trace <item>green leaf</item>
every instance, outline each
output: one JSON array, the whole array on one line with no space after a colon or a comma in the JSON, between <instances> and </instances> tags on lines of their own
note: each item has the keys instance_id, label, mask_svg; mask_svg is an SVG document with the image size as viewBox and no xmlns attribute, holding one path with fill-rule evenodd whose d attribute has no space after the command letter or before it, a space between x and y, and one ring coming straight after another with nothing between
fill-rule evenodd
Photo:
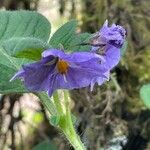
<instances>
[{"instance_id":1,"label":"green leaf","mask_svg":"<svg viewBox=\"0 0 150 150\"><path fill-rule=\"evenodd\" d=\"M24 87L21 81L18 80L14 82L9 82L9 81L12 77L12 75L14 75L16 71L16 70L4 65L0 64L0 69L1 73L0 78L0 93L6 94L9 93L18 93L27 92L27 91Z\"/></svg>"},{"instance_id":2,"label":"green leaf","mask_svg":"<svg viewBox=\"0 0 150 150\"><path fill-rule=\"evenodd\" d=\"M0 42L3 41L7 40L11 38L18 37L35 37L44 41L46 41L49 39L50 31L50 24L47 19L38 13L37 12L29 11L0 11Z\"/></svg>"},{"instance_id":3,"label":"green leaf","mask_svg":"<svg viewBox=\"0 0 150 150\"><path fill-rule=\"evenodd\" d=\"M2 45L9 55L17 57L22 57L35 60L39 59L39 53L48 48L48 42L50 34L50 28L51 28L50 24L46 18L36 12L28 11L1 11L0 14L0 45ZM31 50L35 52L31 53Z\"/></svg>"},{"instance_id":4,"label":"green leaf","mask_svg":"<svg viewBox=\"0 0 150 150\"><path fill-rule=\"evenodd\" d=\"M50 142L46 141L40 143L31 150L58 150L54 144Z\"/></svg>"},{"instance_id":5,"label":"green leaf","mask_svg":"<svg viewBox=\"0 0 150 150\"><path fill-rule=\"evenodd\" d=\"M22 64L24 64L30 61L26 59L19 59L12 57L7 53L6 54L6 50L1 47L0 48L0 73L1 71L0 80L0 93L4 94L11 93L20 93L27 92L27 91L23 85L21 81L17 80L10 82L10 80L17 71L21 68Z\"/></svg>"},{"instance_id":6,"label":"green leaf","mask_svg":"<svg viewBox=\"0 0 150 150\"><path fill-rule=\"evenodd\" d=\"M60 48L60 44L63 45L63 48L66 49L69 47L70 43L74 38L76 30L77 25L77 21L73 20L69 21L71 22L68 22L61 27L55 32L51 38L49 43L51 43L49 44L56 48Z\"/></svg>"},{"instance_id":7,"label":"green leaf","mask_svg":"<svg viewBox=\"0 0 150 150\"><path fill-rule=\"evenodd\" d=\"M146 84L148 85L143 85L140 90L140 96L144 103L146 107L150 109L150 84Z\"/></svg>"},{"instance_id":8,"label":"green leaf","mask_svg":"<svg viewBox=\"0 0 150 150\"><path fill-rule=\"evenodd\" d=\"M8 54L6 50L2 47L0 47L0 73L1 71L0 80L0 93L4 94L5 92L5 94L10 93L22 93L27 92L27 91L23 85L22 82L21 82L17 80L10 82L10 80L16 72L20 69L22 65L28 62L32 62L26 59L22 59L13 57Z\"/></svg>"},{"instance_id":9,"label":"green leaf","mask_svg":"<svg viewBox=\"0 0 150 150\"><path fill-rule=\"evenodd\" d=\"M34 60L39 60L41 57L41 52L42 52L44 48L45 50L47 46L48 47L44 42L39 39L28 37L24 38L13 38L8 40L1 43L0 44L6 51L10 56L21 58L26 58Z\"/></svg>"},{"instance_id":10,"label":"green leaf","mask_svg":"<svg viewBox=\"0 0 150 150\"><path fill-rule=\"evenodd\" d=\"M76 34L74 39L71 41L70 46L68 49L72 51L89 51L91 47L90 45L84 45L84 43L88 43L90 38L91 38L91 34L87 33L82 33L80 34Z\"/></svg>"},{"instance_id":11,"label":"green leaf","mask_svg":"<svg viewBox=\"0 0 150 150\"><path fill-rule=\"evenodd\" d=\"M15 73L16 72L20 69L23 64L30 63L33 61L28 59L32 59L35 60L39 59L41 51L45 48L47 47L50 33L50 23L41 15L35 12L29 11L0 11L0 65L0 73L1 71L0 80L0 93L13 93L17 92L22 93L27 91L24 87L21 82L16 80L11 82L9 81ZM19 57L23 57L22 54L26 58L16 58L13 56ZM35 51L33 52L31 54L31 51Z\"/></svg>"},{"instance_id":12,"label":"green leaf","mask_svg":"<svg viewBox=\"0 0 150 150\"><path fill-rule=\"evenodd\" d=\"M37 93L37 97L38 96L40 100L49 112L51 115L55 116L57 113L56 108L51 99L46 92L39 92L41 93Z\"/></svg>"},{"instance_id":13,"label":"green leaf","mask_svg":"<svg viewBox=\"0 0 150 150\"><path fill-rule=\"evenodd\" d=\"M76 31L77 25L77 21L73 20L69 21L71 22L68 22L58 29L54 34L50 40L50 45L51 45L56 48L60 48L60 45L62 45L64 49L64 50L71 51L86 51L90 50L90 46L88 45L82 45L83 42L88 42L88 41L91 36L91 34L87 33L77 34Z\"/></svg>"},{"instance_id":14,"label":"green leaf","mask_svg":"<svg viewBox=\"0 0 150 150\"><path fill-rule=\"evenodd\" d=\"M20 58L25 58L35 60L39 60L41 58L41 54L43 50L48 49L50 47L47 43L42 41L42 40L35 38L27 37L25 38L13 38L9 40L7 40L7 42L2 43L2 46L8 51L10 51L12 56ZM13 50L13 51L10 50L14 49ZM10 44L7 44L8 43Z\"/></svg>"}]
</instances>

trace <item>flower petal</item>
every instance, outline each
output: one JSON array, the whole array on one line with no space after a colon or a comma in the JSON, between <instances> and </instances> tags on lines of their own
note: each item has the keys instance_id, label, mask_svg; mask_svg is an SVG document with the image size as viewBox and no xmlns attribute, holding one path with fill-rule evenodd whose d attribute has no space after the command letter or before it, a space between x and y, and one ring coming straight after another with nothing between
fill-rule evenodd
<instances>
[{"instance_id":1,"label":"flower petal","mask_svg":"<svg viewBox=\"0 0 150 150\"><path fill-rule=\"evenodd\" d=\"M104 56L97 55L96 53L86 52L73 52L75 53L68 54L66 58L63 58L70 62L76 62L74 63L80 62L84 62L88 61L92 59L96 59L100 61L100 60L104 62L105 61L103 57Z\"/></svg>"},{"instance_id":2,"label":"flower petal","mask_svg":"<svg viewBox=\"0 0 150 150\"><path fill-rule=\"evenodd\" d=\"M48 92L50 96L51 96L53 92L57 89L72 89L86 87L90 85L92 80L95 76L95 78L101 77L103 78L103 82L107 80L107 78L103 72L95 71L89 67L90 68L83 68L83 66L81 67L70 67L68 70L67 74L65 75L59 74L55 74L52 78L51 76L50 83L50 87Z\"/></svg>"},{"instance_id":3,"label":"flower petal","mask_svg":"<svg viewBox=\"0 0 150 150\"><path fill-rule=\"evenodd\" d=\"M122 48L126 35L126 30L121 26L115 24L111 24L113 25L109 27L108 25L108 21L106 20L104 24L100 30L98 31L100 32L95 33L95 34L92 41L94 42L91 44L109 44L115 46L117 48Z\"/></svg>"},{"instance_id":4,"label":"flower petal","mask_svg":"<svg viewBox=\"0 0 150 150\"><path fill-rule=\"evenodd\" d=\"M60 58L61 59L65 60L69 62L82 62L87 61L94 58L101 59L101 61L105 61L103 57L104 56L100 56L94 53L88 52L76 52L69 54L65 54L62 50L54 49L49 49L47 50L42 53L42 57L44 58L45 57L51 56Z\"/></svg>"},{"instance_id":5,"label":"flower petal","mask_svg":"<svg viewBox=\"0 0 150 150\"><path fill-rule=\"evenodd\" d=\"M52 56L62 58L66 56L66 55L63 50L56 49L50 48L52 49L45 50L42 54L43 59L45 57Z\"/></svg>"},{"instance_id":6,"label":"flower petal","mask_svg":"<svg viewBox=\"0 0 150 150\"><path fill-rule=\"evenodd\" d=\"M47 84L49 81L49 76L54 69L55 65L56 64L50 65L46 65L47 62L48 64L48 62L53 60L53 58L49 57L46 58L41 60L41 61L34 63L25 65L22 67L23 69L17 72L12 79L21 78L23 78L24 83L28 90L35 91L43 91L48 89L48 84Z\"/></svg>"},{"instance_id":7,"label":"flower petal","mask_svg":"<svg viewBox=\"0 0 150 150\"><path fill-rule=\"evenodd\" d=\"M92 78L94 79L91 81L90 87L91 91L92 91L95 84L96 83L98 83L99 86L103 84L104 82L109 81L110 71L106 71L108 72L105 72L103 75L106 77L100 76L96 78Z\"/></svg>"},{"instance_id":8,"label":"flower petal","mask_svg":"<svg viewBox=\"0 0 150 150\"><path fill-rule=\"evenodd\" d=\"M30 90L35 91L43 91L48 89L49 75L53 70L54 69L54 65L50 66L38 66L40 67L34 66L36 67L27 66L24 68L25 72L24 79L25 86Z\"/></svg>"},{"instance_id":9,"label":"flower petal","mask_svg":"<svg viewBox=\"0 0 150 150\"><path fill-rule=\"evenodd\" d=\"M120 49L116 48L113 46L108 46L106 53L104 57L106 61L106 63L102 64L106 67L104 68L108 68L110 70L113 68L119 63L121 55L120 53Z\"/></svg>"}]
</instances>

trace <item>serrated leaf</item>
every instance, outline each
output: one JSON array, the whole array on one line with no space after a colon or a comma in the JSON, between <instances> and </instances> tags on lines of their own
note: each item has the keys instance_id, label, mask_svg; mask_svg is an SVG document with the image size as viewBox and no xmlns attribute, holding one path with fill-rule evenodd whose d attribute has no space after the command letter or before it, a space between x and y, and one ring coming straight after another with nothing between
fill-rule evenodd
<instances>
[{"instance_id":1,"label":"serrated leaf","mask_svg":"<svg viewBox=\"0 0 150 150\"><path fill-rule=\"evenodd\" d=\"M46 141L42 142L35 146L32 150L58 150L55 145L50 142Z\"/></svg>"},{"instance_id":2,"label":"serrated leaf","mask_svg":"<svg viewBox=\"0 0 150 150\"><path fill-rule=\"evenodd\" d=\"M140 96L144 103L146 107L150 109L150 84L146 84L148 85L143 85L140 90Z\"/></svg>"},{"instance_id":3,"label":"serrated leaf","mask_svg":"<svg viewBox=\"0 0 150 150\"><path fill-rule=\"evenodd\" d=\"M35 61L35 56L39 57L39 50L40 50L44 47L47 42L49 38L50 32L50 25L48 21L41 15L35 12L27 11L1 11L0 14L0 67L1 65L0 70L1 74L0 79L0 92L3 93L12 93L16 92L18 93L27 92L27 91L24 87L21 82L16 80L17 81L9 82L9 81L15 73L16 72L20 69L22 65L33 61L23 58L18 58L13 57L16 52L18 52L19 57L21 57L21 55L19 51L23 50L23 52L27 51L31 52L31 49L37 50L36 56L35 53L31 53L31 56L29 56L25 55L25 57L34 59ZM29 40L33 40L30 43ZM34 58L33 57L35 54Z\"/></svg>"},{"instance_id":4,"label":"serrated leaf","mask_svg":"<svg viewBox=\"0 0 150 150\"><path fill-rule=\"evenodd\" d=\"M69 21L71 22L68 22L62 26L55 32L51 38L49 43L51 43L49 44L56 48L60 48L60 44L63 45L63 48L66 49L69 47L70 43L73 39L75 34L77 25L77 21L73 20Z\"/></svg>"}]
</instances>

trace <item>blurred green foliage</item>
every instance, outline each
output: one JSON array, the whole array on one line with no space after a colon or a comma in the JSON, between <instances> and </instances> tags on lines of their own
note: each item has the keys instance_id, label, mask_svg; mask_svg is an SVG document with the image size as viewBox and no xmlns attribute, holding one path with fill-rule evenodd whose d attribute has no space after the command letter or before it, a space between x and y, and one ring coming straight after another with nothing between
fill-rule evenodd
<instances>
[{"instance_id":1,"label":"blurred green foliage","mask_svg":"<svg viewBox=\"0 0 150 150\"><path fill-rule=\"evenodd\" d=\"M143 85L140 90L140 94L141 98L146 106L147 107L150 109L150 84L146 84L148 85Z\"/></svg>"},{"instance_id":2,"label":"blurred green foliage","mask_svg":"<svg viewBox=\"0 0 150 150\"><path fill-rule=\"evenodd\" d=\"M44 121L44 116L42 112L36 112L33 116L32 121L35 123L33 124L38 124Z\"/></svg>"}]
</instances>

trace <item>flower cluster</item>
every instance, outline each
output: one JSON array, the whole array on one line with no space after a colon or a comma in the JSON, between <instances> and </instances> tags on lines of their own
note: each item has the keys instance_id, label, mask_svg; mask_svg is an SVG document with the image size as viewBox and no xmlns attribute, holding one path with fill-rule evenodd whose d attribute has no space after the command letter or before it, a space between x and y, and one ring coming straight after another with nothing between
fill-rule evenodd
<instances>
[{"instance_id":1,"label":"flower cluster","mask_svg":"<svg viewBox=\"0 0 150 150\"><path fill-rule=\"evenodd\" d=\"M18 71L12 79L13 80L17 78L21 78L27 88L31 91L47 91L50 97L56 89L73 89L91 86L91 90L96 82L100 85L109 79L109 74L111 69L119 62L120 58L120 49L124 43L125 37L125 30L120 26L114 24L109 28L107 20L100 31L95 34L91 41L92 45L91 51L87 52L77 52L66 54L63 50L57 49L53 49L53 48L46 50L42 53L42 59L37 62L30 64L24 65L20 71Z\"/></svg>"}]
</instances>

